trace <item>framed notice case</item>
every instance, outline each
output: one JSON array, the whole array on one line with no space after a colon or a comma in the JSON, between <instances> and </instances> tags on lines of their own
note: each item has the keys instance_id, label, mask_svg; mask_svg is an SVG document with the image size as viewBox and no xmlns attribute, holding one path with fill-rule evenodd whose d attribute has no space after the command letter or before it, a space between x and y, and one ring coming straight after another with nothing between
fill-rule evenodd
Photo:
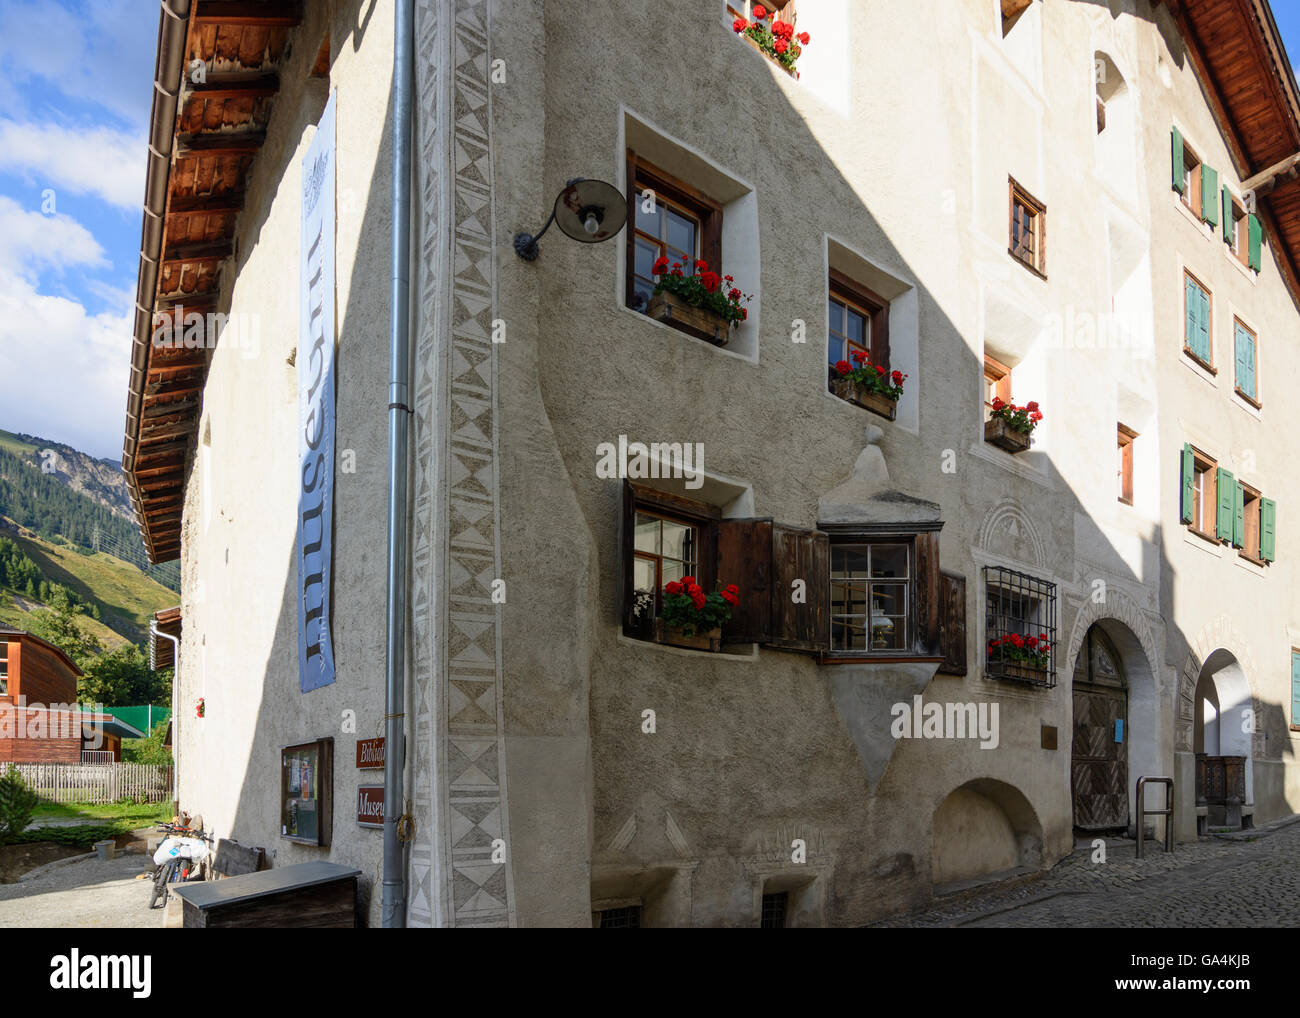
<instances>
[{"instance_id":1,"label":"framed notice case","mask_svg":"<svg viewBox=\"0 0 1300 1018\"><path fill-rule=\"evenodd\" d=\"M333 738L326 738L311 742L287 747L282 750L281 773L281 835L284 839L304 844L329 846L332 824Z\"/></svg>"}]
</instances>

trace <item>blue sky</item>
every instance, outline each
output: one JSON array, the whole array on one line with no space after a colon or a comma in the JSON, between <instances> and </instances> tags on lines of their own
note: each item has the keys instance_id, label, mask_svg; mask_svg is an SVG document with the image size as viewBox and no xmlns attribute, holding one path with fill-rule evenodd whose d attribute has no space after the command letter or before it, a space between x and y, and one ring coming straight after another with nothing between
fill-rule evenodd
<instances>
[{"instance_id":1,"label":"blue sky","mask_svg":"<svg viewBox=\"0 0 1300 1018\"><path fill-rule=\"evenodd\" d=\"M114 460L121 454L146 155L146 141L159 11L158 0L0 0L0 377L30 379L30 384L8 385L0 409L0 428L40 435ZM1290 55L1300 54L1300 0L1274 0L1273 10ZM43 210L45 192L53 192L54 209Z\"/></svg>"}]
</instances>

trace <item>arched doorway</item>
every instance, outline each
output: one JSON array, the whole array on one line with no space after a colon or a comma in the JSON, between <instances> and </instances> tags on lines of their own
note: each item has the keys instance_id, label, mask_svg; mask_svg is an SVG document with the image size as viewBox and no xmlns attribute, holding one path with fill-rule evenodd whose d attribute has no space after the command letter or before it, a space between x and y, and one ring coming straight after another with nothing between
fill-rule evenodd
<instances>
[{"instance_id":1,"label":"arched doorway","mask_svg":"<svg viewBox=\"0 0 1300 1018\"><path fill-rule=\"evenodd\" d=\"M1129 821L1127 740L1128 736L1128 682L1120 655L1098 623L1088 629L1076 660L1073 676L1073 730L1071 754L1071 783L1074 828L1091 832L1128 829Z\"/></svg>"},{"instance_id":2,"label":"arched doorway","mask_svg":"<svg viewBox=\"0 0 1300 1018\"><path fill-rule=\"evenodd\" d=\"M1225 649L1217 649L1207 657L1200 671L1195 692L1195 721L1194 736L1196 799L1199 826L1243 828L1243 807L1253 802L1252 739L1255 724L1252 693L1243 668L1235 656Z\"/></svg>"},{"instance_id":3,"label":"arched doorway","mask_svg":"<svg viewBox=\"0 0 1300 1018\"><path fill-rule=\"evenodd\" d=\"M932 818L931 878L935 886L1022 869L1041 868L1043 855L1043 830L1033 806L1018 788L990 777L969 780L948 794L935 808Z\"/></svg>"}]
</instances>

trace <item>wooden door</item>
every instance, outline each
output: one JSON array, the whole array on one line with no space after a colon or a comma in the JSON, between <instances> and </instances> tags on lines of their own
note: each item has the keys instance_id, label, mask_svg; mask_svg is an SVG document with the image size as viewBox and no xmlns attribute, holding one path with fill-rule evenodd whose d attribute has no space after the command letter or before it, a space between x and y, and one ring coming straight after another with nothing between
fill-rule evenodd
<instances>
[{"instance_id":1,"label":"wooden door","mask_svg":"<svg viewBox=\"0 0 1300 1018\"><path fill-rule=\"evenodd\" d=\"M1083 829L1097 830L1127 827L1129 820L1128 798L1126 694L1124 690L1076 683L1073 691L1074 719L1072 749L1072 790L1074 826Z\"/></svg>"}]
</instances>

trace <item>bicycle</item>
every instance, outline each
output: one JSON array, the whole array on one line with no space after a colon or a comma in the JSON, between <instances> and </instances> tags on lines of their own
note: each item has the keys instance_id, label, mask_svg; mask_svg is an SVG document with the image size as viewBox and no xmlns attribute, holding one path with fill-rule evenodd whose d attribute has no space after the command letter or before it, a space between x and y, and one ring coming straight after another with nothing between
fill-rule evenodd
<instances>
[{"instance_id":1,"label":"bicycle","mask_svg":"<svg viewBox=\"0 0 1300 1018\"><path fill-rule=\"evenodd\" d=\"M159 823L157 829L168 834L153 857L156 866L149 908L157 907L160 897L165 902L169 884L192 880L199 871L199 864L208 854L207 846L213 839L199 830L176 823Z\"/></svg>"}]
</instances>

